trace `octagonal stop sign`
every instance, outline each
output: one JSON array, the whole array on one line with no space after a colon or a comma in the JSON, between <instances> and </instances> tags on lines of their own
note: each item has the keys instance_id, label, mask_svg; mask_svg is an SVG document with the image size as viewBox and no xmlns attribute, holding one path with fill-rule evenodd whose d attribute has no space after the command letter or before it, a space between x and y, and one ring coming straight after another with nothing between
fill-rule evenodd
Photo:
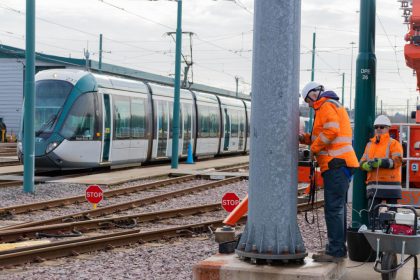
<instances>
[{"instance_id":1,"label":"octagonal stop sign","mask_svg":"<svg viewBox=\"0 0 420 280\"><path fill-rule=\"evenodd\" d=\"M90 185L86 190L85 196L87 200L88 201L93 204L97 204L98 203L102 200L103 196L103 192L101 188L97 185Z\"/></svg>"},{"instance_id":2,"label":"octagonal stop sign","mask_svg":"<svg viewBox=\"0 0 420 280\"><path fill-rule=\"evenodd\" d=\"M231 193L226 193L222 198L222 207L228 212L232 212L235 208L240 202L240 200L238 196L234 193L230 192Z\"/></svg>"}]
</instances>

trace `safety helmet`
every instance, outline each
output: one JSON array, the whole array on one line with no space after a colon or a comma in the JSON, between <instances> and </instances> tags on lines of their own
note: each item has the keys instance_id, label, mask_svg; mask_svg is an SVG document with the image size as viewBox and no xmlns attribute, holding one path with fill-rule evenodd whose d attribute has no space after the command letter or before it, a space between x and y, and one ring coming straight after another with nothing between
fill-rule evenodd
<instances>
[{"instance_id":1,"label":"safety helmet","mask_svg":"<svg viewBox=\"0 0 420 280\"><path fill-rule=\"evenodd\" d=\"M374 126L379 125L389 126L389 127L391 126L391 122L389 118L387 116L383 115L379 115L375 120L374 122Z\"/></svg>"},{"instance_id":2,"label":"safety helmet","mask_svg":"<svg viewBox=\"0 0 420 280\"><path fill-rule=\"evenodd\" d=\"M310 92L314 90L318 90L318 89L322 91L324 90L324 86L319 83L314 81L310 81L312 82L307 83L302 90L301 93L302 98L305 100Z\"/></svg>"}]
</instances>

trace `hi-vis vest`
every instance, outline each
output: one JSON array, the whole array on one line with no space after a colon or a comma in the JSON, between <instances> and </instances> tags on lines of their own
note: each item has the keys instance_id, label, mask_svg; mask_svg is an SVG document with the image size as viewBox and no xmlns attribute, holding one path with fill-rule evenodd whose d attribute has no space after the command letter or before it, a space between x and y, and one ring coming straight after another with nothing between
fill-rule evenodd
<instances>
[{"instance_id":1,"label":"hi-vis vest","mask_svg":"<svg viewBox=\"0 0 420 280\"><path fill-rule=\"evenodd\" d=\"M329 169L328 163L335 158L344 160L347 167L353 168L357 168L359 164L352 145L352 131L349 117L344 107L336 100L323 97L319 100L314 102L315 116L311 137L311 150L315 155L322 173Z\"/></svg>"},{"instance_id":2,"label":"hi-vis vest","mask_svg":"<svg viewBox=\"0 0 420 280\"><path fill-rule=\"evenodd\" d=\"M367 174L367 197L384 198L401 198L401 171L402 155L403 151L402 146L399 142L389 136L389 134L380 135L380 141L376 144L376 137L371 138L365 149L364 153L361 159L360 164L367 161L374 160L375 158L386 159L393 159L393 164L392 168L381 168L377 169L375 168Z\"/></svg>"}]
</instances>

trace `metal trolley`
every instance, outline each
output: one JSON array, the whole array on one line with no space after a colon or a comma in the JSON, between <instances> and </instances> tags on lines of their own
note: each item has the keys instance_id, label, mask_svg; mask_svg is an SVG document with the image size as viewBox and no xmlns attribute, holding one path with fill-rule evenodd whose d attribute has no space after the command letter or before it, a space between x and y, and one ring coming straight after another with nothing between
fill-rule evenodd
<instances>
[{"instance_id":1,"label":"metal trolley","mask_svg":"<svg viewBox=\"0 0 420 280\"><path fill-rule=\"evenodd\" d=\"M416 209L420 208L416 206L405 205L379 204L373 209L373 213L377 213L380 207L384 207L396 209L409 209L414 213L413 230L412 235L407 235L393 234L389 232L389 226L381 229L376 229L376 224L379 219L379 214L373 217L372 229L363 231L362 232L367 239L370 245L376 252L376 259L374 267L374 270L382 274L382 279L390 280L396 279L397 271L413 258L414 260L414 264L413 279L419 280L417 268L418 266L417 254L420 254L420 234L417 234L417 217ZM398 262L397 254L401 254L400 259Z\"/></svg>"}]
</instances>

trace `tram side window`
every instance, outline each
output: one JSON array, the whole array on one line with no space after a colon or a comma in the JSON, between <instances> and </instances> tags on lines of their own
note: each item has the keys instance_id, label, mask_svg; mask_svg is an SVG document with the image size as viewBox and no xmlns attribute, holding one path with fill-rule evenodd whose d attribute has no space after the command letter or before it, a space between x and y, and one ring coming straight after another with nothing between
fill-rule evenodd
<instances>
[{"instance_id":1,"label":"tram side window","mask_svg":"<svg viewBox=\"0 0 420 280\"><path fill-rule=\"evenodd\" d=\"M131 118L130 109L130 102L129 98L117 96L114 99L114 139L130 139L130 122Z\"/></svg>"},{"instance_id":2,"label":"tram side window","mask_svg":"<svg viewBox=\"0 0 420 280\"><path fill-rule=\"evenodd\" d=\"M192 109L192 105L190 104L183 104L182 107L182 111L184 126L185 139L191 139L192 129L192 117L191 113Z\"/></svg>"},{"instance_id":3,"label":"tram side window","mask_svg":"<svg viewBox=\"0 0 420 280\"><path fill-rule=\"evenodd\" d=\"M82 95L76 100L71 109L60 132L62 136L69 140L84 141L93 140L97 138L96 135L99 126L97 118L95 117L95 113L98 106L96 96L94 93L88 93Z\"/></svg>"},{"instance_id":4,"label":"tram side window","mask_svg":"<svg viewBox=\"0 0 420 280\"><path fill-rule=\"evenodd\" d=\"M236 110L232 110L231 117L231 137L238 137L238 112Z\"/></svg>"},{"instance_id":5,"label":"tram side window","mask_svg":"<svg viewBox=\"0 0 420 280\"><path fill-rule=\"evenodd\" d=\"M213 138L218 137L219 137L220 122L219 113L219 109L217 108L209 108L209 127L210 125L209 134L210 134L209 136Z\"/></svg>"},{"instance_id":6,"label":"tram side window","mask_svg":"<svg viewBox=\"0 0 420 280\"><path fill-rule=\"evenodd\" d=\"M143 99L132 99L131 102L131 137L135 139L145 138L146 136L146 121L145 104L145 100Z\"/></svg>"},{"instance_id":7,"label":"tram side window","mask_svg":"<svg viewBox=\"0 0 420 280\"><path fill-rule=\"evenodd\" d=\"M202 138L206 138L210 136L210 127L209 120L210 116L209 107L205 106L198 106L199 118L199 136Z\"/></svg>"}]
</instances>

